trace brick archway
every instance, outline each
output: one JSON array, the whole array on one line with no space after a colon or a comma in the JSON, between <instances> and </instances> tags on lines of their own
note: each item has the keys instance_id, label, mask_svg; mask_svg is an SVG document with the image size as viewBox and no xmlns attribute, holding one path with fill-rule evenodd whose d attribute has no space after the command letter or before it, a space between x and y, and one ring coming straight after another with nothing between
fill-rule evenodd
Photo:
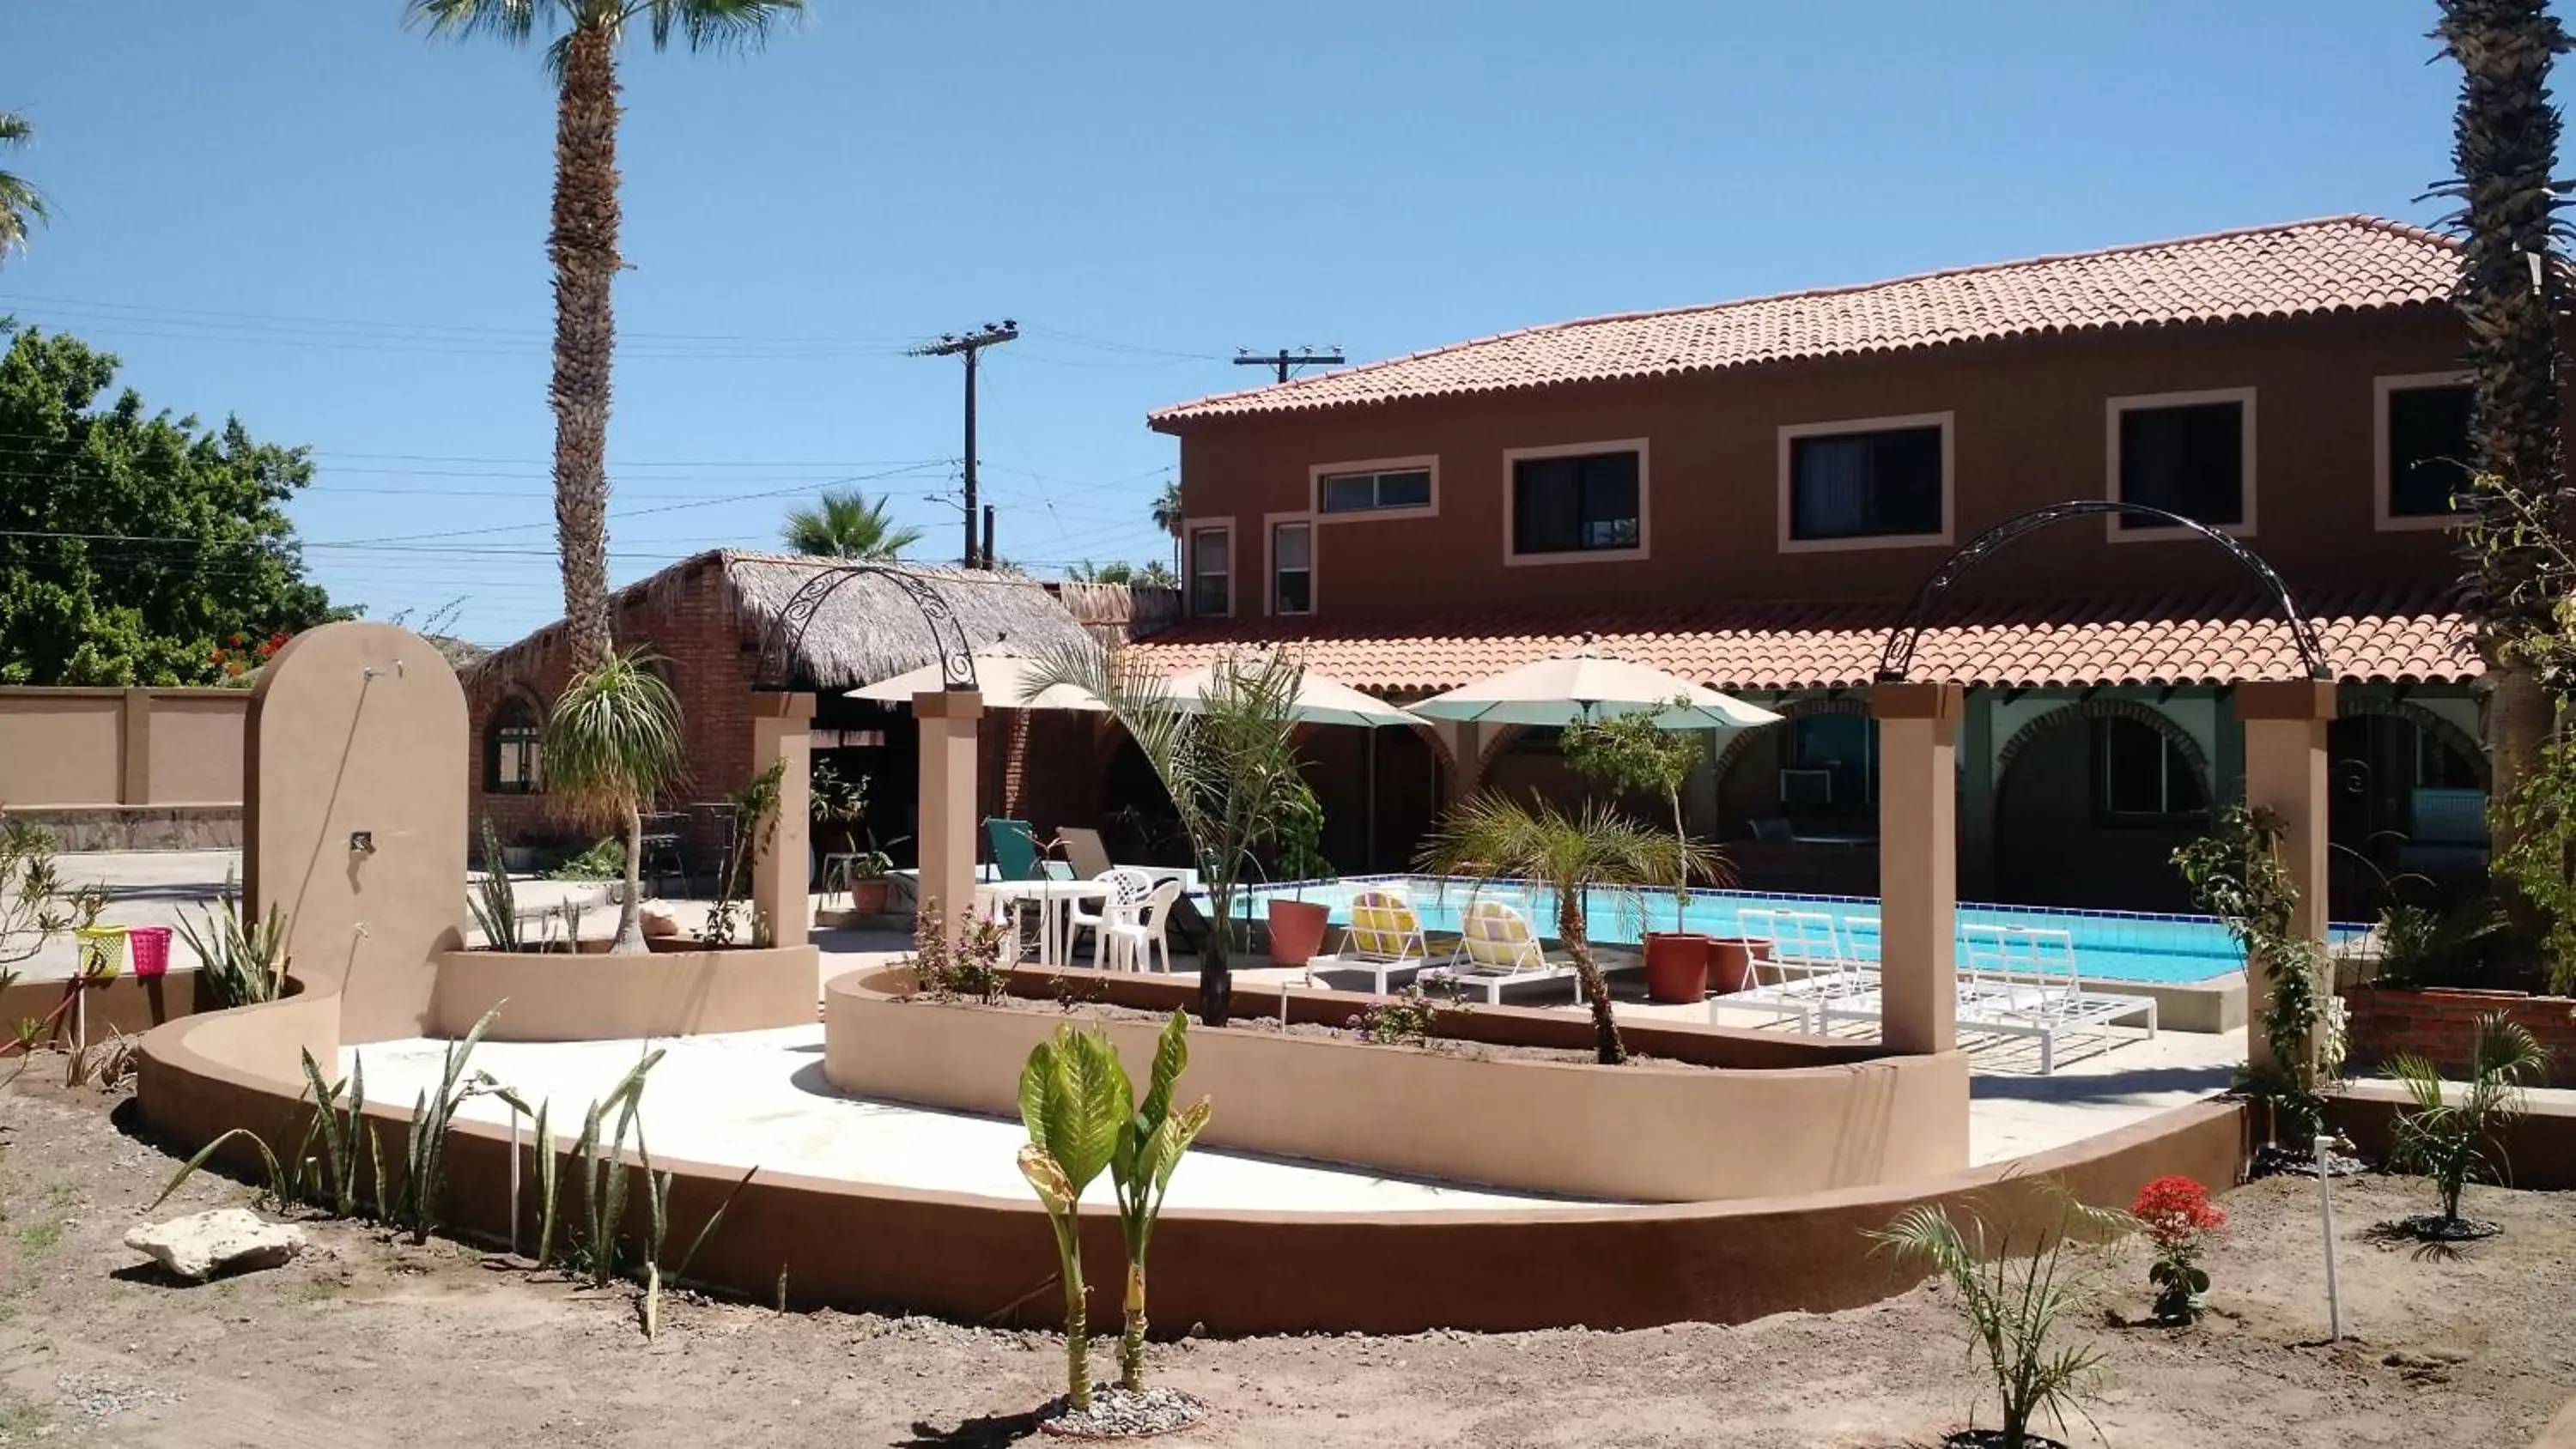
<instances>
[{"instance_id":1,"label":"brick archway","mask_svg":"<svg viewBox=\"0 0 2576 1449\"><path fill-rule=\"evenodd\" d=\"M2436 739L2470 763L2482 790L2492 789L2490 761L2477 739L2452 721L2409 701L2379 698L2345 698L2338 703L2338 718L2352 718L2376 715L2406 720Z\"/></svg>"},{"instance_id":2,"label":"brick archway","mask_svg":"<svg viewBox=\"0 0 2576 1449\"><path fill-rule=\"evenodd\" d=\"M2053 709L2027 722L2004 744L1997 757L1994 788L1999 798L2017 757L2034 741L2059 727L2097 719L2124 719L2149 727L2174 746L2190 766L2200 786L2203 800L2216 799L2212 769L2205 750L2171 718L2143 702L2124 699L2091 699Z\"/></svg>"}]
</instances>

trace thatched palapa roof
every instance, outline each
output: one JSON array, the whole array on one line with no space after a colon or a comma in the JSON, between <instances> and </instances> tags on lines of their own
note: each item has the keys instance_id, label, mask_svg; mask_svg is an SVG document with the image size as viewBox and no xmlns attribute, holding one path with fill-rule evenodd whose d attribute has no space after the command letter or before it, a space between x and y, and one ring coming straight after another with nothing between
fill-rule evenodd
<instances>
[{"instance_id":1,"label":"thatched palapa roof","mask_svg":"<svg viewBox=\"0 0 2576 1449\"><path fill-rule=\"evenodd\" d=\"M837 690L857 687L935 662L933 635L920 609L899 585L879 575L859 574L838 585L812 616L789 660L790 675L802 689ZM726 549L696 555L611 594L611 611L621 643L649 642L654 622L649 615L702 590L713 590L731 611L746 646L757 647L800 589L838 561ZM970 644L978 648L1003 640L1033 652L1081 644L1093 636L1046 584L1019 575L906 563L903 572L930 584L951 609ZM561 647L565 627L560 620L475 662L473 676L525 668L537 656ZM1111 615L1101 600L1071 600L1092 615Z\"/></svg>"}]
</instances>

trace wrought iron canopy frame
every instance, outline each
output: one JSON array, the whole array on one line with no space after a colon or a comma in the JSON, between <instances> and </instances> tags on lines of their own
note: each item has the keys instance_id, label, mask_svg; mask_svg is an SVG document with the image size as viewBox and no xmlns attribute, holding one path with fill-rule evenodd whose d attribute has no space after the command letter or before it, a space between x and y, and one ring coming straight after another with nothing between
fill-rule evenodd
<instances>
[{"instance_id":1,"label":"wrought iron canopy frame","mask_svg":"<svg viewBox=\"0 0 2576 1449\"><path fill-rule=\"evenodd\" d=\"M765 630L754 685L763 692L795 690L790 661L797 657L811 623L824 602L854 579L868 575L884 577L917 606L931 635L946 691L971 691L977 688L971 645L950 603L930 580L904 567L877 563L844 563L824 566L799 587Z\"/></svg>"},{"instance_id":2,"label":"wrought iron canopy frame","mask_svg":"<svg viewBox=\"0 0 2576 1449\"><path fill-rule=\"evenodd\" d=\"M1990 527L1953 551L1922 584L1903 618L1888 632L1876 676L1878 683L1905 682L1933 606L1950 585L2021 536L2070 519L2109 515L2141 519L2181 528L2221 548L2259 583L2279 613L2312 680L2332 681L2335 676L2312 621L2298 608L2286 584L2266 562L2235 537L2192 518L2152 506L2106 499L2083 499L2044 505Z\"/></svg>"}]
</instances>

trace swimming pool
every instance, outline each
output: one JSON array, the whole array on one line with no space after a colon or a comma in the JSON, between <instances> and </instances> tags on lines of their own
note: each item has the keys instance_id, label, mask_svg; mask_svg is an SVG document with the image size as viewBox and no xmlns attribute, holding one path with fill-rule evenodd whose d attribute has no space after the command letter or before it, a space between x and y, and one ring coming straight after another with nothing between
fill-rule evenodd
<instances>
[{"instance_id":1,"label":"swimming pool","mask_svg":"<svg viewBox=\"0 0 2576 1449\"><path fill-rule=\"evenodd\" d=\"M2069 931L2082 975L2113 980L2167 983L2199 982L2243 971L2243 955L2224 927L2212 917L1964 904L1956 912L1961 924L1986 924ZM1554 897L1521 883L1397 875L1345 879L1302 886L1302 899L1328 905L1334 924L1346 924L1350 894L1369 885L1392 883L1404 887L1428 931L1456 931L1461 907L1478 895L1505 900L1524 911L1540 934L1555 935ZM1750 909L1815 911L1843 919L1877 916L1881 904L1874 898L1693 890L1683 917L1685 929L1720 936L1739 935L1738 913ZM1591 940L1635 945L1644 929L1673 930L1675 903L1671 894L1596 890L1586 896ZM1866 958L1877 955L1877 934L1866 922L1851 931L1855 949ZM1269 895L1298 896L1301 887L1282 884L1251 887L1254 916ZM2362 927L2335 926L2336 938L2358 933Z\"/></svg>"}]
</instances>

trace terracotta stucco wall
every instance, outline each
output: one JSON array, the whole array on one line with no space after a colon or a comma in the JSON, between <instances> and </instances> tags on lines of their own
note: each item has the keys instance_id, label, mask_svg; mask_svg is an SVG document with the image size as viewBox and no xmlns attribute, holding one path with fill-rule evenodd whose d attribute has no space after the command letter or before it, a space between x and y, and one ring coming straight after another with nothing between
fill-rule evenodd
<instances>
[{"instance_id":1,"label":"terracotta stucco wall","mask_svg":"<svg viewBox=\"0 0 2576 1449\"><path fill-rule=\"evenodd\" d=\"M1323 619L1688 605L1714 598L1851 598L1905 595L1947 550L1934 546L1786 553L1778 547L1780 430L1782 426L1951 412L1956 540L2032 506L2106 494L2107 403L2113 396L2255 388L2254 546L2296 586L2430 584L2457 571L2444 533L2375 526L2373 378L2453 370L2465 346L2453 320L2430 314L2324 318L1976 344L1889 357L1849 358L1720 374L1206 423L1182 434L1184 512L1194 520L1234 520L1238 616L1260 615L1267 577L1265 516L1308 511L1313 466L1436 454L1438 516L1416 519L1329 518L1314 529L1317 611ZM1646 559L1506 567L1504 449L1638 439L1647 439ZM2099 520L2061 527L1961 587L2000 596L2245 590L2245 577L2216 550L2180 541L2110 543Z\"/></svg>"},{"instance_id":2,"label":"terracotta stucco wall","mask_svg":"<svg viewBox=\"0 0 2576 1449\"><path fill-rule=\"evenodd\" d=\"M239 805L242 800L243 723L250 701L249 691L213 689L0 688L0 803L17 808L94 808L164 805Z\"/></svg>"}]
</instances>

